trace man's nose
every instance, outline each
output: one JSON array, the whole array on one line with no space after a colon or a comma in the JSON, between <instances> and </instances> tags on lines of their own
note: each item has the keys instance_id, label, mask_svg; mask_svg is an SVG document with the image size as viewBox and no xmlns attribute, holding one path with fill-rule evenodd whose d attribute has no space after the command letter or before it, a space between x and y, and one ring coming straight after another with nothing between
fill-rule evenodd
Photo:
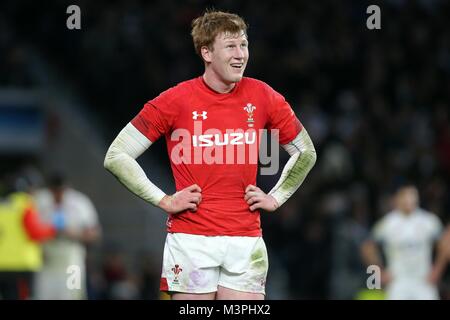
<instances>
[{"instance_id":1,"label":"man's nose","mask_svg":"<svg viewBox=\"0 0 450 320\"><path fill-rule=\"evenodd\" d=\"M235 52L235 58L239 59L243 59L245 56L244 50L239 46L237 46Z\"/></svg>"}]
</instances>

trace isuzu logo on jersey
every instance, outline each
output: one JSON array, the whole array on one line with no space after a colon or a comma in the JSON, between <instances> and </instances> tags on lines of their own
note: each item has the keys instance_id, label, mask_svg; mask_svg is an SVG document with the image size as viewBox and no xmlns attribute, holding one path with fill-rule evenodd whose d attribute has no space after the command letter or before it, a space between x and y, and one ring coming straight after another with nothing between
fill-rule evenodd
<instances>
[{"instance_id":1,"label":"isuzu logo on jersey","mask_svg":"<svg viewBox=\"0 0 450 320\"><path fill-rule=\"evenodd\" d=\"M244 133L240 132L220 134L207 134L196 136L198 135L193 135L192 138L193 146L196 147L222 146L229 145L227 144L233 145L254 144L256 141L256 131L246 132Z\"/></svg>"},{"instance_id":2,"label":"isuzu logo on jersey","mask_svg":"<svg viewBox=\"0 0 450 320\"><path fill-rule=\"evenodd\" d=\"M255 106L250 103L246 103L248 104L243 108L248 113L248 117L247 122L249 127L253 127L254 126L253 122L254 122L253 116L253 112L256 108Z\"/></svg>"},{"instance_id":3,"label":"isuzu logo on jersey","mask_svg":"<svg viewBox=\"0 0 450 320\"><path fill-rule=\"evenodd\" d=\"M193 111L192 113L193 115L192 119L197 120L199 116L200 117L204 120L207 119L207 111L202 111L202 112L200 115L197 111Z\"/></svg>"},{"instance_id":4,"label":"isuzu logo on jersey","mask_svg":"<svg viewBox=\"0 0 450 320\"><path fill-rule=\"evenodd\" d=\"M258 159L261 164L261 175L267 175L275 174L278 172L279 158L279 153L278 129L272 129L270 133L265 129L260 129L248 128L244 130L241 128L231 128L227 129L211 128L204 130L202 125L203 121L194 121L194 125L192 129L178 128L172 131L170 138L171 142L177 142L173 146L170 152L170 157L173 165L188 164L258 164ZM267 139L270 139L270 157L268 152L269 146ZM253 111L255 107L249 105L249 110ZM262 167L266 165L271 165L268 167Z\"/></svg>"}]
</instances>

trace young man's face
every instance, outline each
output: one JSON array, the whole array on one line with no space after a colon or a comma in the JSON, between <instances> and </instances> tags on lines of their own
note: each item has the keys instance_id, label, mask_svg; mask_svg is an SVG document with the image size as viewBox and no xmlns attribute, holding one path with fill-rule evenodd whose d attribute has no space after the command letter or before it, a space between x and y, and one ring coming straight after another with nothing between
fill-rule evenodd
<instances>
[{"instance_id":1,"label":"young man's face","mask_svg":"<svg viewBox=\"0 0 450 320\"><path fill-rule=\"evenodd\" d=\"M398 191L397 196L397 208L403 212L405 213L409 213L413 211L418 207L419 201L419 197L417 189L413 187L405 187Z\"/></svg>"},{"instance_id":2,"label":"young man's face","mask_svg":"<svg viewBox=\"0 0 450 320\"><path fill-rule=\"evenodd\" d=\"M244 32L237 34L221 33L216 38L212 50L203 51L203 56L206 62L207 62L219 79L225 83L234 83L241 80L249 57L248 42L247 37Z\"/></svg>"}]
</instances>

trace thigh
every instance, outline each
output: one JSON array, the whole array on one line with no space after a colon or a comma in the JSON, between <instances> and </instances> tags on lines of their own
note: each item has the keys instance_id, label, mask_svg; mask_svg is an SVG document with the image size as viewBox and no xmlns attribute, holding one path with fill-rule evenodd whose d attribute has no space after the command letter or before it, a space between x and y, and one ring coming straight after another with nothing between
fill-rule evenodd
<instances>
[{"instance_id":1,"label":"thigh","mask_svg":"<svg viewBox=\"0 0 450 320\"><path fill-rule=\"evenodd\" d=\"M257 294L257 298L265 295L265 286L269 263L267 251L264 241L261 237L229 237L230 240L225 258L225 262L222 266L219 278L219 285L224 288L233 290L222 290L226 296L231 296L238 295L243 296L244 293L250 294ZM220 294L219 298L225 295ZM252 299L250 295L247 299Z\"/></svg>"},{"instance_id":2,"label":"thigh","mask_svg":"<svg viewBox=\"0 0 450 320\"><path fill-rule=\"evenodd\" d=\"M221 261L218 238L177 233L171 234L167 235L164 251L163 264L160 289L171 293L174 300L181 296L177 293L192 294L196 294L193 296L182 296L186 299L199 297L198 294L211 294L202 297L206 299L217 291L217 287L219 275L219 268Z\"/></svg>"},{"instance_id":3,"label":"thigh","mask_svg":"<svg viewBox=\"0 0 450 320\"><path fill-rule=\"evenodd\" d=\"M217 300L264 300L266 296L262 293L256 293L246 292L235 290L229 288L223 287L219 285L216 297Z\"/></svg>"},{"instance_id":4,"label":"thigh","mask_svg":"<svg viewBox=\"0 0 450 320\"><path fill-rule=\"evenodd\" d=\"M202 294L182 293L178 292L172 294L171 297L172 300L215 300L216 298L216 292L206 293Z\"/></svg>"}]
</instances>

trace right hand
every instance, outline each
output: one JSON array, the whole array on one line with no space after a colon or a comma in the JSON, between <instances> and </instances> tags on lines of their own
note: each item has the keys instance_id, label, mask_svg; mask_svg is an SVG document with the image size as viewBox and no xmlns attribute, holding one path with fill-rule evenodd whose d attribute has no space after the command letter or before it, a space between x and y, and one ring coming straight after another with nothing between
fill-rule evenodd
<instances>
[{"instance_id":1,"label":"right hand","mask_svg":"<svg viewBox=\"0 0 450 320\"><path fill-rule=\"evenodd\" d=\"M201 194L201 188L196 184L195 184L179 191L172 195L167 195L163 197L159 204L159 207L168 213L172 214L188 210L195 212L202 199Z\"/></svg>"}]
</instances>

